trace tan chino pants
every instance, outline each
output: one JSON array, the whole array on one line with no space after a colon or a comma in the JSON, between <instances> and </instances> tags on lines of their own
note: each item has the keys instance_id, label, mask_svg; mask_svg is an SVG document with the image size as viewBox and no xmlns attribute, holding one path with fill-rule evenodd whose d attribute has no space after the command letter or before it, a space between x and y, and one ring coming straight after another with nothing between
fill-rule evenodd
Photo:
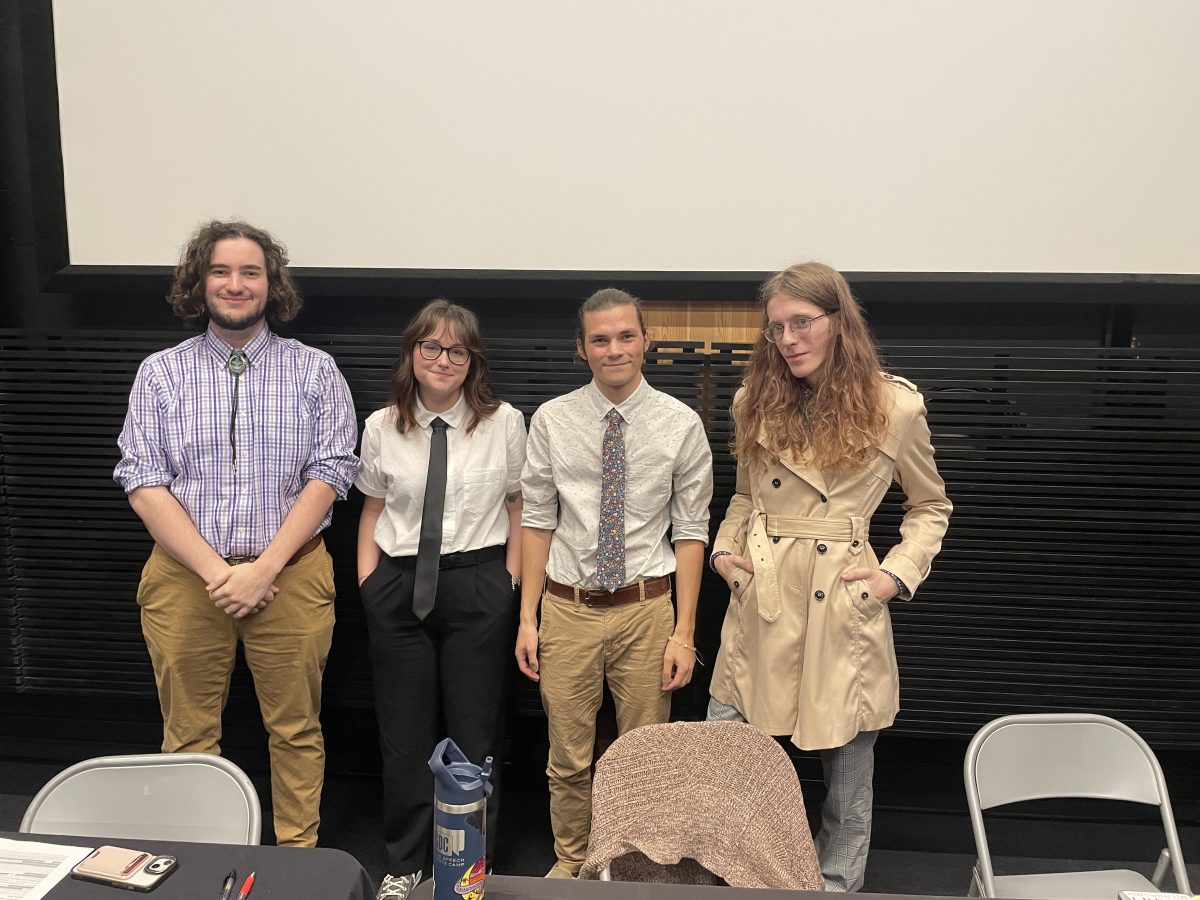
<instances>
[{"instance_id":1,"label":"tan chino pants","mask_svg":"<svg viewBox=\"0 0 1200 900\"><path fill-rule=\"evenodd\" d=\"M238 641L242 642L269 738L275 835L279 845L316 846L325 757L320 720L322 677L331 642L334 620L334 589L331 559L323 544L282 571L275 582L280 591L265 610L237 620L216 607L207 594L203 580L156 546L144 567L138 593L143 632L153 664L164 722L163 752L220 753L221 717L228 694Z\"/></svg>"},{"instance_id":2,"label":"tan chino pants","mask_svg":"<svg viewBox=\"0 0 1200 900\"><path fill-rule=\"evenodd\" d=\"M550 748L547 770L557 869L564 874L577 874L586 856L590 831L593 758L597 716L606 679L614 700L619 735L643 725L669 721L671 696L662 690L662 666L666 644L674 629L674 613L669 592L617 607L590 607L580 602L564 600L547 593L542 598L539 637L540 693L548 719Z\"/></svg>"}]
</instances>

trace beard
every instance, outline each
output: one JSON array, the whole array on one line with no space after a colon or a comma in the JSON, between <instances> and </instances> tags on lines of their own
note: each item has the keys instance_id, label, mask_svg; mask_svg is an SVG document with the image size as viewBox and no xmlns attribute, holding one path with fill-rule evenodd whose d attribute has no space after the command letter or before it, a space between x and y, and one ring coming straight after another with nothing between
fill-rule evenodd
<instances>
[{"instance_id":1,"label":"beard","mask_svg":"<svg viewBox=\"0 0 1200 900\"><path fill-rule=\"evenodd\" d=\"M208 314L211 321L221 328L231 331L240 331L249 329L255 326L265 318L266 312L266 303L240 317L228 315L213 308L211 304L208 304Z\"/></svg>"}]
</instances>

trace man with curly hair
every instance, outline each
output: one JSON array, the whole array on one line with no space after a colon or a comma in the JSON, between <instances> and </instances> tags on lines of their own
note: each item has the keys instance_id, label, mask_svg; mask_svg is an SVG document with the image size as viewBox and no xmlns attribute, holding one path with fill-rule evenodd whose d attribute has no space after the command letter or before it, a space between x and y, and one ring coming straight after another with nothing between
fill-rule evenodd
<instances>
[{"instance_id":1,"label":"man with curly hair","mask_svg":"<svg viewBox=\"0 0 1200 900\"><path fill-rule=\"evenodd\" d=\"M114 473L156 543L142 573L137 597L164 718L163 752L220 752L221 720L239 640L253 678L269 740L275 833L278 845L315 846L324 769L324 743L319 719L322 676L332 637L334 588L331 561L320 534L330 523L333 502L344 497L358 470L356 419L348 387L329 354L275 334L270 326L293 319L302 302L289 274L285 249L267 233L243 222L212 222L201 226L184 250L167 300L183 321L205 327L202 334L147 357L138 370L119 444L123 456Z\"/></svg>"}]
</instances>

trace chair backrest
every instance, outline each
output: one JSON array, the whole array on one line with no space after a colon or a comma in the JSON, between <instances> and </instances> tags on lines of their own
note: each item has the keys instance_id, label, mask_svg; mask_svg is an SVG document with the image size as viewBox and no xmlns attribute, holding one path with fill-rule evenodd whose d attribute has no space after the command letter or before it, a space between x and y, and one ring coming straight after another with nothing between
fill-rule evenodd
<instances>
[{"instance_id":1,"label":"chair backrest","mask_svg":"<svg viewBox=\"0 0 1200 900\"><path fill-rule=\"evenodd\" d=\"M87 836L118 839L155 839L252 845L260 843L261 809L256 789L240 767L220 757L195 753L172 753L100 757L77 763L50 780L32 800L20 824L20 832Z\"/></svg>"},{"instance_id":2,"label":"chair backrest","mask_svg":"<svg viewBox=\"0 0 1200 900\"><path fill-rule=\"evenodd\" d=\"M743 723L713 721L647 725L620 736L597 763L593 787L591 841L580 877L593 878L610 865L614 880L694 882L717 876L733 886L823 890L823 882L807 820L801 788L790 758L774 739Z\"/></svg>"},{"instance_id":3,"label":"chair backrest","mask_svg":"<svg viewBox=\"0 0 1200 900\"><path fill-rule=\"evenodd\" d=\"M1158 806L1173 863L1182 868L1182 858L1164 775L1153 751L1135 731L1115 719L1089 713L1016 714L999 718L981 728L969 744L964 761L964 777L969 811L977 848L979 872L990 897L993 877L982 811L1000 805L1028 800L1058 798L1090 798L1118 800Z\"/></svg>"}]
</instances>

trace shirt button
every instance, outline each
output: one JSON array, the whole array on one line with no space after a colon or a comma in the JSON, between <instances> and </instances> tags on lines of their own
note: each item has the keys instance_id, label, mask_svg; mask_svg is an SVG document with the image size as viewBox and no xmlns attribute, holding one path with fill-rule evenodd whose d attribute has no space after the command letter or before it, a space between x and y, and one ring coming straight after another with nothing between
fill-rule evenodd
<instances>
[{"instance_id":1,"label":"shirt button","mask_svg":"<svg viewBox=\"0 0 1200 900\"><path fill-rule=\"evenodd\" d=\"M773 543L777 543L776 544L780 541L780 537L775 535L772 539Z\"/></svg>"},{"instance_id":2,"label":"shirt button","mask_svg":"<svg viewBox=\"0 0 1200 900\"><path fill-rule=\"evenodd\" d=\"M823 601L825 597L825 593L821 590L817 590L814 595L817 601Z\"/></svg>"},{"instance_id":3,"label":"shirt button","mask_svg":"<svg viewBox=\"0 0 1200 900\"><path fill-rule=\"evenodd\" d=\"M777 489L781 487L782 481L778 478L772 479L772 487Z\"/></svg>"},{"instance_id":4,"label":"shirt button","mask_svg":"<svg viewBox=\"0 0 1200 900\"><path fill-rule=\"evenodd\" d=\"M823 544L818 544L816 549L819 554L823 554L827 552L827 546Z\"/></svg>"}]
</instances>

